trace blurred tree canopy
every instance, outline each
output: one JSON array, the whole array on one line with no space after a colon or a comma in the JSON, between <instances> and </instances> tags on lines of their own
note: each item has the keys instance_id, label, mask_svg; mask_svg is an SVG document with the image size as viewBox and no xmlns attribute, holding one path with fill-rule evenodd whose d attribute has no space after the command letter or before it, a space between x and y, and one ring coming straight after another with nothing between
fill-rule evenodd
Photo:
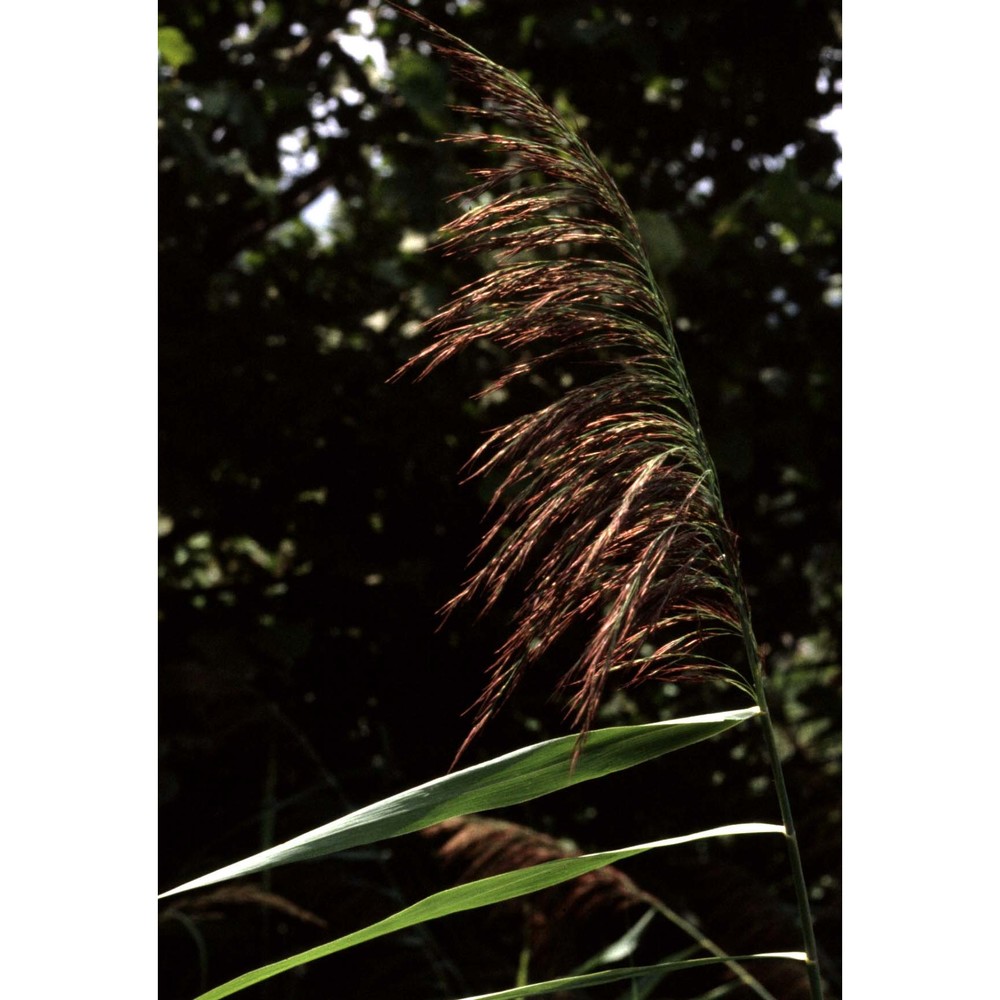
<instances>
[{"instance_id":1,"label":"blurred tree canopy","mask_svg":"<svg viewBox=\"0 0 1000 1000\"><path fill-rule=\"evenodd\" d=\"M477 266L424 252L437 227L457 213L444 199L467 185L464 148L437 140L470 124L449 107L463 98L420 30L385 5L348 0L161 0L159 21L160 271L161 884L171 885L446 770L468 727L467 709L504 634L507 605L481 620L459 612L441 627L435 611L458 590L481 529L486 489L461 483L460 468L490 427L550 398L578 376L554 365L548 378L469 402L504 361L488 344L419 384L385 382L421 344L420 324ZM422 1L418 10L524 77L578 127L609 168L638 217L669 303L741 549L759 638L766 645L820 946L835 988L840 950L840 149L822 121L840 101L840 3L821 0ZM314 867L294 865L234 891L176 903L162 913L163 997L188 997L228 976L353 928L446 883L428 842L417 838ZM619 846L741 818L769 820L777 815L756 732L750 728L679 765L669 758L619 782L513 810L510 818L588 848ZM326 997L333 982L355 997L444 996L512 985L522 943L515 920L470 919L368 946L269 983L270 996ZM782 848L735 845L721 858L644 859L628 871L643 887L696 914L727 948L794 947L793 909ZM473 748L469 763L566 730L549 692L559 664L531 681ZM615 695L601 723L647 720L724 707L717 689L657 686Z\"/></svg>"}]
</instances>

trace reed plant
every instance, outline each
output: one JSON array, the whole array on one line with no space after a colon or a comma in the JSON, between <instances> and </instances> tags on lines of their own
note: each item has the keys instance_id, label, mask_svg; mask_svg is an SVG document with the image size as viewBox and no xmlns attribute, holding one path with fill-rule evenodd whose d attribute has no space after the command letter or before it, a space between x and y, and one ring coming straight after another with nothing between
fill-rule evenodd
<instances>
[{"instance_id":1,"label":"reed plant","mask_svg":"<svg viewBox=\"0 0 1000 1000\"><path fill-rule=\"evenodd\" d=\"M584 379L555 400L495 430L471 459L471 473L495 483L492 521L475 554L477 568L446 610L471 601L485 614L505 589L520 588L520 603L475 709L475 719L451 772L172 890L167 896L293 861L323 857L348 848L421 830L449 833L452 855L474 846L473 880L436 893L368 927L248 973L203 994L200 1000L224 997L289 969L397 930L458 912L515 899L573 880L575 905L595 893L650 906L687 931L695 950L650 966L583 968L561 978L517 984L488 997L528 997L622 980L638 983L678 970L723 962L759 996L771 996L747 968L763 961L804 962L813 1000L821 1000L822 986L799 848L768 707L763 656L755 637L734 534L726 521L718 480L661 290L655 278L635 218L606 169L576 131L520 78L452 35L406 9L436 39L438 52L480 100L460 111L490 125L449 138L485 150L487 165L474 170L474 186L454 197L464 211L442 236L440 252L487 261L486 274L458 291L427 325L434 338L398 374L424 376L484 339L508 352L510 366L482 392L495 392L556 360L584 374ZM531 799L634 766L713 736L756 718L769 755L781 824L740 823L591 854L567 853L533 832L467 816ZM701 931L607 865L671 845L738 835L781 836L787 845L802 937L782 953L728 956ZM476 736L513 696L526 672L543 670L552 653L583 636L569 667L551 682L563 702L572 733L458 769ZM742 704L712 714L634 726L595 727L609 691L641 684L716 680Z\"/></svg>"}]
</instances>

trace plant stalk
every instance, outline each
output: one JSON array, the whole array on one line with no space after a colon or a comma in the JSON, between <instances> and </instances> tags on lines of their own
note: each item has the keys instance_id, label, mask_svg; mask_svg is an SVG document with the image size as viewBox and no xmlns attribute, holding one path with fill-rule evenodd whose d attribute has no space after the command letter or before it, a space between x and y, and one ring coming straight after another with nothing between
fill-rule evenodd
<instances>
[{"instance_id":1,"label":"plant stalk","mask_svg":"<svg viewBox=\"0 0 1000 1000\"><path fill-rule=\"evenodd\" d=\"M793 821L791 806L782 771L775 733L766 697L763 663L753 630L749 608L749 601L739 567L739 558L734 543L728 547L725 561L733 590L736 595L745 654L752 673L754 696L758 705L785 833L803 940L812 1000L824 1000L818 962L818 956L806 883ZM720 517L723 511L717 471L702 430L697 407L683 364L678 362L678 378L690 420L700 444L701 459L709 474L709 485L713 492ZM676 357L680 357L667 307L646 255L641 255L648 285L656 292L666 346ZM632 227L634 235L638 237L638 229L633 220ZM625 205L626 218L632 218Z\"/></svg>"},{"instance_id":2,"label":"plant stalk","mask_svg":"<svg viewBox=\"0 0 1000 1000\"><path fill-rule=\"evenodd\" d=\"M818 961L818 956L806 883L789 798L782 771L774 727L766 698L763 663L754 635L745 594L741 588L741 624L746 654L751 668L756 699L761 712L759 717L762 724L785 833L800 923L807 957L806 966L813 1000L824 1000Z\"/></svg>"}]
</instances>

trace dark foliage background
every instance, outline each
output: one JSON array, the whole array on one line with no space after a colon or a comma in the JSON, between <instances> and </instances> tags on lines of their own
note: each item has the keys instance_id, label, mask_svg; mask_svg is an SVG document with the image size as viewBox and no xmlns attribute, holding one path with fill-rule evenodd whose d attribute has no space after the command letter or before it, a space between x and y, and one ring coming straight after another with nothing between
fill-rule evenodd
<instances>
[{"instance_id":1,"label":"dark foliage background","mask_svg":"<svg viewBox=\"0 0 1000 1000\"><path fill-rule=\"evenodd\" d=\"M502 360L486 345L418 385L385 381L420 345L418 323L476 270L422 252L436 228L455 213L443 200L466 184L462 149L435 140L468 124L447 108L459 95L418 30L384 6L354 2L163 2L160 9L161 649L161 883L165 888L446 770L468 727L467 709L504 634L509 603L482 621L460 612L439 629L435 612L459 587L481 528L486 488L460 485L459 468L491 426L552 397L573 375L554 366L546 377L472 404L467 398L498 373ZM543 97L573 119L612 172L638 216L668 298L744 559L759 639L769 647L775 704L831 994L838 994L840 914L840 445L840 191L837 141L816 125L840 100L840 4L807 0L423 2L420 11L530 80ZM161 919L162 996L185 998L234 974L359 926L450 882L429 838L408 838L322 863L280 869L227 894L171 901ZM588 848L613 848L734 820L777 820L757 732L751 729L606 781L509 811L508 818ZM512 985L526 932L521 911L473 915L365 946L269 982L255 996L447 997ZM753 843L638 858L627 870L637 885L696 918L729 951L798 948L781 845ZM531 680L470 750L469 763L566 730L550 694L559 662ZM599 722L644 721L734 705L724 689L658 686L613 696ZM560 947L534 955L532 975L559 974L588 957L636 918L613 908L560 927ZM638 959L663 957L684 942L653 924ZM667 979L654 996L693 996L716 980ZM384 47L388 73L352 45L369 33ZM799 996L796 982L774 982L780 996Z\"/></svg>"}]
</instances>

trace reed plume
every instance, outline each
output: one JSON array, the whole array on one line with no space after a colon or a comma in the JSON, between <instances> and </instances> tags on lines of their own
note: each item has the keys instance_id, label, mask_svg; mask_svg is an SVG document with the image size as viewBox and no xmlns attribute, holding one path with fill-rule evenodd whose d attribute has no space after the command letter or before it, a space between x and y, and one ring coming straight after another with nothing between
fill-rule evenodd
<instances>
[{"instance_id":1,"label":"reed plume","mask_svg":"<svg viewBox=\"0 0 1000 1000\"><path fill-rule=\"evenodd\" d=\"M556 683L571 693L565 708L583 743L610 680L625 687L649 680L674 681L718 676L748 693L759 708L783 821L814 1000L823 997L806 884L775 736L767 709L762 654L755 639L734 536L724 516L718 481L665 303L632 213L605 167L579 135L518 76L419 15L399 7L438 39L437 49L461 79L479 93L481 105L457 110L494 123L495 129L450 136L449 141L472 144L504 159L473 171L476 184L456 197L470 206L444 233L441 248L445 254L491 259L488 273L464 287L427 323L436 338L396 374L418 369L421 377L480 340L488 339L516 356L484 394L535 372L548 361L579 362L597 369L597 377L538 410L496 429L469 462L474 475L500 475L491 506L495 518L473 558L486 560L444 610L476 597L485 612L517 574L527 573L524 596L477 705L475 722L458 755L500 708L527 669L538 663L575 623L590 625L581 654ZM747 668L743 673L705 647L723 636L741 641Z\"/></svg>"},{"instance_id":2,"label":"reed plume","mask_svg":"<svg viewBox=\"0 0 1000 1000\"><path fill-rule=\"evenodd\" d=\"M475 171L475 186L453 197L472 206L445 230L439 247L446 255L490 257L489 273L461 289L426 325L436 338L400 370L428 372L485 337L516 357L484 394L527 376L552 359L582 363L597 370L597 377L538 410L495 430L470 461L471 475L500 477L491 506L494 520L473 557L484 562L445 610L476 597L485 613L515 576L525 575L524 596L477 705L475 723L462 750L509 696L525 670L541 661L574 623L587 622L589 637L575 662L556 684L569 694L566 712L583 737L589 729L608 685L721 677L754 694L743 674L709 653L708 641L721 636L742 637L748 616L732 534L724 519L717 480L661 291L652 273L635 218L602 163L573 129L514 74L436 26L408 11L441 41L437 47L459 77L479 91L483 106L458 109L506 129L449 136L448 141L473 144L503 158Z\"/></svg>"}]
</instances>

